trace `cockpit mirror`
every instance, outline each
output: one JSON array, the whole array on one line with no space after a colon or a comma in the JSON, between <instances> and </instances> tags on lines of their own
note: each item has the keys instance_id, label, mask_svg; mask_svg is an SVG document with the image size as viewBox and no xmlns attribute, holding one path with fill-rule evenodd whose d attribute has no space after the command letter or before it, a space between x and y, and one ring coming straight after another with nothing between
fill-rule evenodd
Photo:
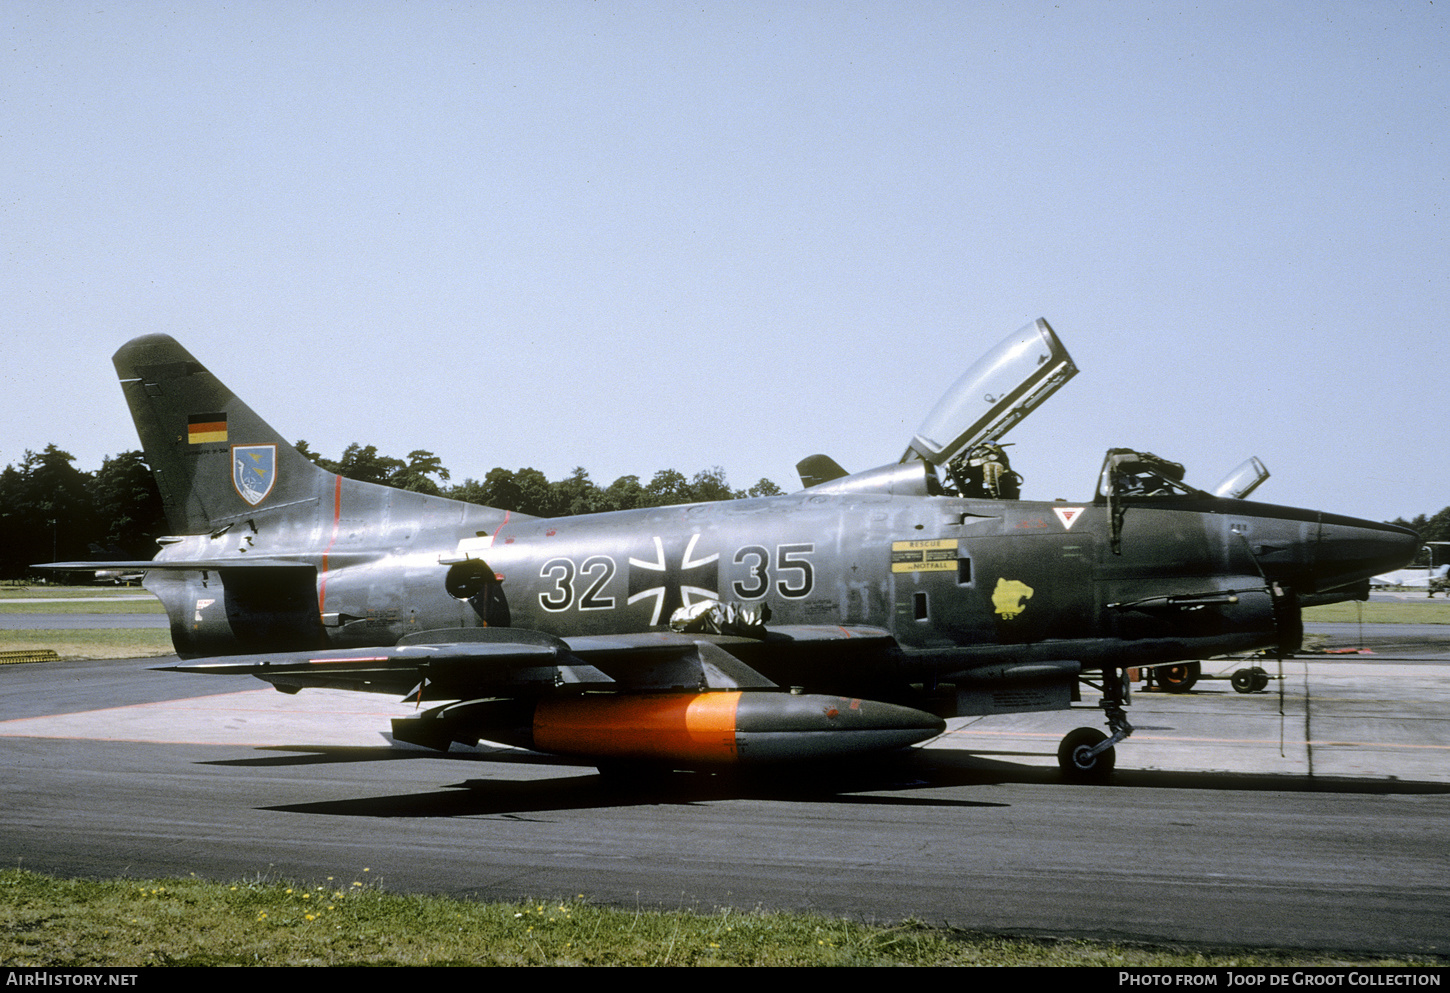
<instances>
[{"instance_id":1,"label":"cockpit mirror","mask_svg":"<svg viewBox=\"0 0 1450 993\"><path fill-rule=\"evenodd\" d=\"M1215 496L1232 499L1244 499L1268 478L1270 474L1265 465L1256 457L1252 457L1238 466L1211 491Z\"/></svg>"},{"instance_id":2,"label":"cockpit mirror","mask_svg":"<svg viewBox=\"0 0 1450 993\"><path fill-rule=\"evenodd\" d=\"M1040 319L1003 340L966 371L937 403L920 427L900 461L921 459L935 466L944 466L982 442L997 441L1079 371L1045 319Z\"/></svg>"}]
</instances>

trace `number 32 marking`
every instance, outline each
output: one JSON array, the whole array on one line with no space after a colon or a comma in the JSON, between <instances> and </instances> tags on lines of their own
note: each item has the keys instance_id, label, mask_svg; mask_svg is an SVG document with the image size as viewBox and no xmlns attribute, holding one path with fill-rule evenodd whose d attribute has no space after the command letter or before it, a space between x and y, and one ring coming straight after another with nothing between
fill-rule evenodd
<instances>
[{"instance_id":1,"label":"number 32 marking","mask_svg":"<svg viewBox=\"0 0 1450 993\"><path fill-rule=\"evenodd\" d=\"M590 581L584 593L578 599L579 610L612 610L616 603L614 597L599 596L600 592L615 574L616 564L610 556L596 555L585 560L578 568L578 574ZM548 560L540 570L540 577L553 577L553 591L539 594L539 603L546 611L557 612L566 610L574 602L575 592L576 567L571 559L561 557Z\"/></svg>"}]
</instances>

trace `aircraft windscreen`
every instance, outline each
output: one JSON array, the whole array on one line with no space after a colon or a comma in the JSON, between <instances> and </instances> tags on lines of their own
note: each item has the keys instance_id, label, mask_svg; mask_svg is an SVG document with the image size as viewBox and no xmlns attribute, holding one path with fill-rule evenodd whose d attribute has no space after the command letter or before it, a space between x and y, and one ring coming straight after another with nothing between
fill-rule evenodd
<instances>
[{"instance_id":1,"label":"aircraft windscreen","mask_svg":"<svg viewBox=\"0 0 1450 993\"><path fill-rule=\"evenodd\" d=\"M1251 457L1236 468L1218 484L1212 492L1216 496L1237 499L1245 498L1270 477L1269 469L1256 457Z\"/></svg>"}]
</instances>

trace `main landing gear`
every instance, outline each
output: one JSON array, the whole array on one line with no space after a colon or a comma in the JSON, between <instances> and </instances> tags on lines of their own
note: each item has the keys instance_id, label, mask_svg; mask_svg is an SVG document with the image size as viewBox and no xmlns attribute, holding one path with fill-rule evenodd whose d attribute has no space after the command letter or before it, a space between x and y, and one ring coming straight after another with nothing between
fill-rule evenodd
<instances>
[{"instance_id":1,"label":"main landing gear","mask_svg":"<svg viewBox=\"0 0 1450 993\"><path fill-rule=\"evenodd\" d=\"M1201 664L1196 661L1179 663L1171 666L1162 666L1149 670L1150 678L1164 691L1177 694L1187 693L1194 686L1201 676Z\"/></svg>"},{"instance_id":2,"label":"main landing gear","mask_svg":"<svg viewBox=\"0 0 1450 993\"><path fill-rule=\"evenodd\" d=\"M1104 710L1111 737L1094 728L1078 728L1066 735L1058 747L1058 761L1065 779L1078 783L1101 783L1109 779L1115 764L1115 745L1129 736L1133 730L1124 708L1129 703L1129 688L1125 671L1108 667L1104 672L1101 686L1085 679L1087 685L1100 689L1103 695L1099 704Z\"/></svg>"},{"instance_id":3,"label":"main landing gear","mask_svg":"<svg viewBox=\"0 0 1450 993\"><path fill-rule=\"evenodd\" d=\"M1236 670L1231 677L1231 684L1234 690L1239 693L1248 693L1260 691L1266 689L1270 681L1270 677L1267 671L1260 667L1254 667Z\"/></svg>"}]
</instances>

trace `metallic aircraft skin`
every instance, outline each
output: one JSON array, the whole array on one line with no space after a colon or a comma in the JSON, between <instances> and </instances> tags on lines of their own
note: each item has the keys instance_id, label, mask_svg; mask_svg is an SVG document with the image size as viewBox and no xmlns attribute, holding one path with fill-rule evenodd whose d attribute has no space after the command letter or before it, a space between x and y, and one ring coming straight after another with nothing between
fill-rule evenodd
<instances>
[{"instance_id":1,"label":"metallic aircraft skin","mask_svg":"<svg viewBox=\"0 0 1450 993\"><path fill-rule=\"evenodd\" d=\"M394 730L397 737L438 747L485 738L595 759L697 765L821 758L901 747L939 734L943 717L1065 708L1082 679L1100 690L1112 735L1064 740L1064 771L1089 779L1111 770L1111 746L1130 734L1119 670L1242 651L1298 648L1300 604L1356 597L1367 578L1410 560L1419 537L1394 526L1167 487L1152 495L1116 496L1108 486L1081 504L969 498L940 485L934 465L909 454L901 463L783 496L545 519L345 479L315 467L169 336L149 335L123 345L114 360L175 536L145 565L147 586L166 606L177 651L193 671L250 672L286 691L320 685L399 694L445 704ZM673 633L675 611L704 601L768 610L768 622L720 633Z\"/></svg>"}]
</instances>

